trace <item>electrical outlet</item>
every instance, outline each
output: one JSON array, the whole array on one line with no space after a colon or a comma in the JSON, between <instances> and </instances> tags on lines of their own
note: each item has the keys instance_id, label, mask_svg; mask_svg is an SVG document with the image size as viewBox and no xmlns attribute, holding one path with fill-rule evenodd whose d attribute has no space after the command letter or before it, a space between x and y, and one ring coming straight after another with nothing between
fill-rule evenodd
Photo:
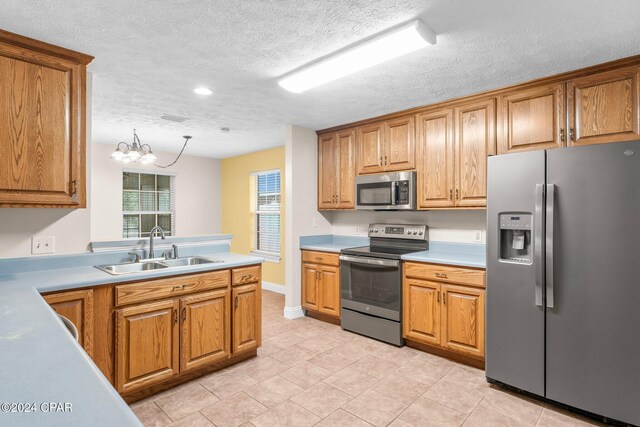
<instances>
[{"instance_id":1,"label":"electrical outlet","mask_svg":"<svg viewBox=\"0 0 640 427\"><path fill-rule=\"evenodd\" d=\"M33 255L40 254L51 254L55 253L55 236L32 236L32 249L31 251Z\"/></svg>"},{"instance_id":2,"label":"electrical outlet","mask_svg":"<svg viewBox=\"0 0 640 427\"><path fill-rule=\"evenodd\" d=\"M318 221L316 217L313 217L312 220L312 228L316 229L317 227L318 229Z\"/></svg>"},{"instance_id":3,"label":"electrical outlet","mask_svg":"<svg viewBox=\"0 0 640 427\"><path fill-rule=\"evenodd\" d=\"M358 234L359 234L360 227L358 226L356 226L355 229L355 233Z\"/></svg>"},{"instance_id":4,"label":"electrical outlet","mask_svg":"<svg viewBox=\"0 0 640 427\"><path fill-rule=\"evenodd\" d=\"M474 242L478 243L482 243L482 232L479 230L475 230L474 233Z\"/></svg>"}]
</instances>

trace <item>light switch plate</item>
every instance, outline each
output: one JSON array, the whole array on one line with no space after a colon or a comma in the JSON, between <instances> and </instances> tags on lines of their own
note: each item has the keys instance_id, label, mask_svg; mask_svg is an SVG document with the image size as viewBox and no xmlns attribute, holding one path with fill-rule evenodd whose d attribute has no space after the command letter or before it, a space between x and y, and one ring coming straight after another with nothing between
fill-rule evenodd
<instances>
[{"instance_id":1,"label":"light switch plate","mask_svg":"<svg viewBox=\"0 0 640 427\"><path fill-rule=\"evenodd\" d=\"M42 254L51 254L55 253L55 236L32 236L32 249L31 251L33 255Z\"/></svg>"},{"instance_id":2,"label":"light switch plate","mask_svg":"<svg viewBox=\"0 0 640 427\"><path fill-rule=\"evenodd\" d=\"M480 230L476 230L472 233L474 233L474 242L478 243L482 243L482 233Z\"/></svg>"}]
</instances>

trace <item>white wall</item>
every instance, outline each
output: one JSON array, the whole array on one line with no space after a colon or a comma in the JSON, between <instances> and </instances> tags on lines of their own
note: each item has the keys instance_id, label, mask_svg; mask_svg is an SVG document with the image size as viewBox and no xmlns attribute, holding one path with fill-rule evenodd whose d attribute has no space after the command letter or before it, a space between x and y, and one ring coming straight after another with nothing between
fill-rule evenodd
<instances>
[{"instance_id":1,"label":"white wall","mask_svg":"<svg viewBox=\"0 0 640 427\"><path fill-rule=\"evenodd\" d=\"M31 236L55 236L56 254L75 253L87 251L90 240L91 178L91 168L90 164L92 153L91 135L92 91L92 73L87 74L87 99L86 103L87 117L87 146L86 150L87 160L87 209L29 208L0 208L0 258L8 258L31 256Z\"/></svg>"},{"instance_id":2,"label":"white wall","mask_svg":"<svg viewBox=\"0 0 640 427\"><path fill-rule=\"evenodd\" d=\"M285 275L285 304L284 315L290 319L304 315L301 308L301 255L299 249L299 238L304 235L321 234L330 234L332 229L329 221L317 211L317 163L316 159L317 147L317 137L314 130L289 125L286 130L285 143L285 190L286 194L285 237L286 270Z\"/></svg>"},{"instance_id":3,"label":"white wall","mask_svg":"<svg viewBox=\"0 0 640 427\"><path fill-rule=\"evenodd\" d=\"M176 199L176 236L190 236L219 233L221 228L221 169L220 160L193 156L183 155L175 165L167 169L163 169L150 165L118 163L110 158L115 146L114 144L94 144L92 162L92 188L91 239L97 241L122 239L122 171L137 171L145 173L163 173L175 176ZM154 152L158 158L157 164L170 164L178 154Z\"/></svg>"}]
</instances>

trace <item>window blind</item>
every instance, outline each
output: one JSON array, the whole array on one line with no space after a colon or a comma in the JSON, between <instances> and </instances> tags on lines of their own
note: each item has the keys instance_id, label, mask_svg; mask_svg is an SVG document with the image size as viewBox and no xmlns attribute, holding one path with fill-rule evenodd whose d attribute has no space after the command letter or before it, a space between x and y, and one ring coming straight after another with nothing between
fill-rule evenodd
<instances>
[{"instance_id":1,"label":"window blind","mask_svg":"<svg viewBox=\"0 0 640 427\"><path fill-rule=\"evenodd\" d=\"M279 170L254 172L250 176L250 221L251 243L252 251L262 252L270 254L279 255L281 246L280 236L281 202L281 175Z\"/></svg>"},{"instance_id":2,"label":"window blind","mask_svg":"<svg viewBox=\"0 0 640 427\"><path fill-rule=\"evenodd\" d=\"M149 237L151 229L157 225L161 227L166 235L175 235L175 177L170 175L160 175L131 172L123 172L123 197L122 201L123 231L123 238Z\"/></svg>"}]
</instances>

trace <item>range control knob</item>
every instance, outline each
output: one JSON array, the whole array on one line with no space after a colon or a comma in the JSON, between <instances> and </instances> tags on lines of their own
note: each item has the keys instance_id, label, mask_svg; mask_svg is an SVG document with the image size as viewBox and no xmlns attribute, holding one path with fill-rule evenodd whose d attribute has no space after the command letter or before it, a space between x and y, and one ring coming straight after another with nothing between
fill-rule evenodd
<instances>
[{"instance_id":1,"label":"range control knob","mask_svg":"<svg viewBox=\"0 0 640 427\"><path fill-rule=\"evenodd\" d=\"M369 232L373 232L373 230L375 229L371 228L370 227Z\"/></svg>"},{"instance_id":2,"label":"range control knob","mask_svg":"<svg viewBox=\"0 0 640 427\"><path fill-rule=\"evenodd\" d=\"M421 235L423 235L423 231L421 229L418 234Z\"/></svg>"},{"instance_id":3,"label":"range control knob","mask_svg":"<svg viewBox=\"0 0 640 427\"><path fill-rule=\"evenodd\" d=\"M374 228L373 232L376 233L378 232L378 229L376 228Z\"/></svg>"}]
</instances>

